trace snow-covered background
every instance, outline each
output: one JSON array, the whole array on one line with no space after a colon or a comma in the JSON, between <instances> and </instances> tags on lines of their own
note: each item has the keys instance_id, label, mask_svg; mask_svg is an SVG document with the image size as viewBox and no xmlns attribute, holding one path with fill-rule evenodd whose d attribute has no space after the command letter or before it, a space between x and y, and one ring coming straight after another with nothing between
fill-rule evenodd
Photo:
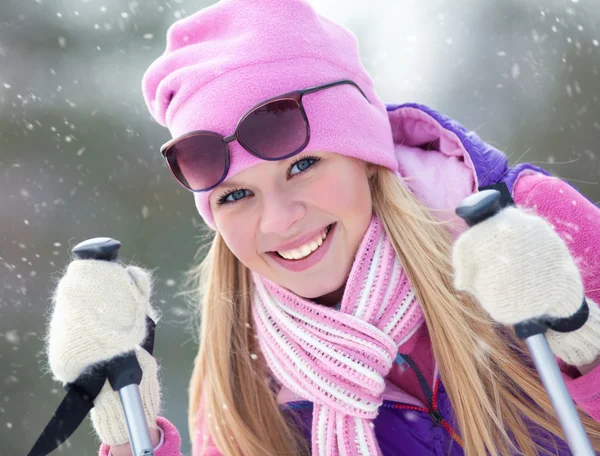
<instances>
[{"instance_id":1,"label":"snow-covered background","mask_svg":"<svg viewBox=\"0 0 600 456\"><path fill-rule=\"evenodd\" d=\"M50 294L69 259L70 247L89 237L110 236L122 241L121 259L159 269L154 301L165 311L157 334L156 353L161 360L166 397L164 414L178 426L184 438L184 454L189 453L186 390L196 346L186 328L186 311L182 299L176 295L183 271L191 265L199 240L199 222L191 196L172 179L157 149L169 136L167 130L154 123L145 108L140 89L141 76L148 65L163 52L167 26L213 2L197 0L1 0L0 9L0 456L27 453L65 393L44 369L45 359L43 341ZM313 5L325 15L351 29L359 39L363 63L374 78L380 96L388 103L413 101L429 105L453 117L511 156L511 162L534 161L573 183L594 201L600 201L598 153L600 133L600 8L597 0L312 0ZM87 420L57 454L93 455L98 448Z\"/></svg>"}]
</instances>

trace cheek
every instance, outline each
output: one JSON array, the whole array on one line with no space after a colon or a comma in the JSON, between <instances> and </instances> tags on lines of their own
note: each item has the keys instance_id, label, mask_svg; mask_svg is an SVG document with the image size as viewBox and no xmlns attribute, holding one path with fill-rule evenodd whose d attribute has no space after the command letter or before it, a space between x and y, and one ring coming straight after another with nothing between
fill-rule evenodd
<instances>
[{"instance_id":1,"label":"cheek","mask_svg":"<svg viewBox=\"0 0 600 456\"><path fill-rule=\"evenodd\" d=\"M369 217L372 208L369 185L366 176L340 173L336 173L325 178L321 179L312 186L311 191L311 201L320 208L328 212L336 215L342 218L346 215L350 216L355 213L367 213Z\"/></svg>"},{"instance_id":2,"label":"cheek","mask_svg":"<svg viewBox=\"0 0 600 456\"><path fill-rule=\"evenodd\" d=\"M252 267L258 259L254 245L253 231L250 229L246 229L240 230L238 224L228 223L224 223L219 229L222 236L225 242L235 257L239 259L243 264L252 269Z\"/></svg>"}]
</instances>

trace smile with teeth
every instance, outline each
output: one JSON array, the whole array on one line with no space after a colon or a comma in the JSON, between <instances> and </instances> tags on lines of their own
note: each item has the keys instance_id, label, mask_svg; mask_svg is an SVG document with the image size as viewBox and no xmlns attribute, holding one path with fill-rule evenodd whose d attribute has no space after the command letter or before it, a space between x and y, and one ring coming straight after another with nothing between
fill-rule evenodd
<instances>
[{"instance_id":1,"label":"smile with teeth","mask_svg":"<svg viewBox=\"0 0 600 456\"><path fill-rule=\"evenodd\" d=\"M331 226L330 224L320 233L312 240L301 246L297 248L285 251L276 251L282 257L289 260L297 260L306 257L319 248L322 244L326 238Z\"/></svg>"}]
</instances>

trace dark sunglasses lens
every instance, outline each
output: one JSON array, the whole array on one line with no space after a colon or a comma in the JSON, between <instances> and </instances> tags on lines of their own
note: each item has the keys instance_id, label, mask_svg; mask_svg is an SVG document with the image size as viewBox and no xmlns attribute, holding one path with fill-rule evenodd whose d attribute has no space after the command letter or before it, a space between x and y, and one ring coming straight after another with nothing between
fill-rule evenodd
<instances>
[{"instance_id":1,"label":"dark sunglasses lens","mask_svg":"<svg viewBox=\"0 0 600 456\"><path fill-rule=\"evenodd\" d=\"M170 147L166 155L170 167L175 176L183 185L192 190L205 190L219 183L226 170L226 146L221 137L210 135L194 135L182 139Z\"/></svg>"},{"instance_id":2,"label":"dark sunglasses lens","mask_svg":"<svg viewBox=\"0 0 600 456\"><path fill-rule=\"evenodd\" d=\"M294 99L284 99L269 103L256 109L243 119L238 128L238 136L240 143L257 155L266 159L277 159L292 154L305 145L308 139L308 127L299 105Z\"/></svg>"}]
</instances>

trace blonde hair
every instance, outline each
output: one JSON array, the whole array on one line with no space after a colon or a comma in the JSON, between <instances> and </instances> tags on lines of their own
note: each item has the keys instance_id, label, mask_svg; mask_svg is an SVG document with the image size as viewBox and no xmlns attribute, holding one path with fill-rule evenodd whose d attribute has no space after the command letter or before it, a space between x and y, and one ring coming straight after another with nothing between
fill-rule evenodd
<instances>
[{"instance_id":1,"label":"blonde hair","mask_svg":"<svg viewBox=\"0 0 600 456\"><path fill-rule=\"evenodd\" d=\"M549 400L524 344L510 330L494 323L472 297L457 292L452 285L451 247L453 239L441 221L411 193L393 173L378 166L370 182L374 210L380 219L406 271L424 312L440 374L454 411L466 455L547 454L532 440L532 423L563 439L563 435ZM190 384L189 428L192 441L197 430L196 418L202 399L204 418L211 437L221 452L227 456L239 455L250 456L311 454L296 425L281 413L268 380L268 368L260 355L251 316L252 283L248 269L236 259L219 234L215 233L207 255L199 265L188 271L191 305L200 311L200 343ZM600 425L579 409L581 418L596 450L600 450ZM539 443L556 448L553 440Z\"/></svg>"}]
</instances>

